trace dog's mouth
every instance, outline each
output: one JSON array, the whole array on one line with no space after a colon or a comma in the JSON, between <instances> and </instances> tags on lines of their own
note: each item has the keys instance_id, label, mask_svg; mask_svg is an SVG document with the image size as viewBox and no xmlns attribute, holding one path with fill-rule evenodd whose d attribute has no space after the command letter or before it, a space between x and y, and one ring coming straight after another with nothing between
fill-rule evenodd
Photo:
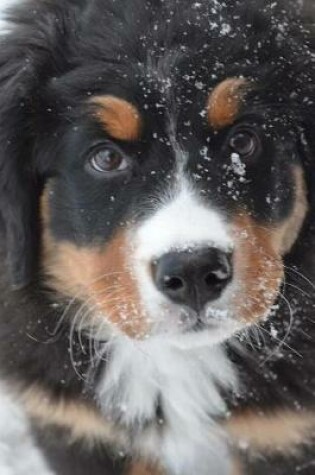
<instances>
[{"instance_id":1,"label":"dog's mouth","mask_svg":"<svg viewBox=\"0 0 315 475\"><path fill-rule=\"evenodd\" d=\"M227 340L241 330L268 318L277 300L283 279L283 264L280 256L267 254L258 245L256 249L250 249L245 258L243 252L241 257L235 256L235 271L233 277L215 301L206 302L196 308L164 299L163 301L159 295L147 305L149 320L152 324L148 334L153 335L176 336L180 338L184 335L196 335L207 334L212 342Z\"/></svg>"},{"instance_id":2,"label":"dog's mouth","mask_svg":"<svg viewBox=\"0 0 315 475\"><path fill-rule=\"evenodd\" d=\"M188 308L177 308L172 307L160 312L158 320L155 318L149 333L146 335L146 339L153 339L157 338L167 341L171 340L173 344L186 350L192 347L201 347L217 345L226 341L238 333L245 327L249 325L247 322L240 322L232 312L226 309L213 306L209 306L198 312Z\"/></svg>"},{"instance_id":3,"label":"dog's mouth","mask_svg":"<svg viewBox=\"0 0 315 475\"><path fill-rule=\"evenodd\" d=\"M192 327L192 331L196 333L208 332L219 333L225 335L224 339L227 339L235 333L241 326L235 322L236 321L231 319L230 321L222 323L223 322L214 322L216 321L209 322L197 321L195 325Z\"/></svg>"},{"instance_id":4,"label":"dog's mouth","mask_svg":"<svg viewBox=\"0 0 315 475\"><path fill-rule=\"evenodd\" d=\"M180 318L179 328L183 333L194 332L198 333L207 330L215 330L221 327L227 327L235 324L235 319L231 311L217 308L213 307L213 306L202 310L198 312L192 310L188 308L184 309L184 310Z\"/></svg>"}]
</instances>

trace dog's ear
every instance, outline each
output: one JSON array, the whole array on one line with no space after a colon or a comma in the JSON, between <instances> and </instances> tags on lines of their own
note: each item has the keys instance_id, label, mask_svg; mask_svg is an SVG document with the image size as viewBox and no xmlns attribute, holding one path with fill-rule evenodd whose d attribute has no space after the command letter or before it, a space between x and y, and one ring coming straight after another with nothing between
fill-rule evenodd
<instances>
[{"instance_id":1,"label":"dog's ear","mask_svg":"<svg viewBox=\"0 0 315 475\"><path fill-rule=\"evenodd\" d=\"M65 2L42 0L24 2L23 6L11 13L8 33L1 38L0 51L0 213L4 222L9 279L14 288L25 287L32 279L36 268L39 248L39 227L38 202L41 185L41 180L37 173L34 157L34 149L36 141L36 124L38 124L41 105L41 99L46 83L63 70L67 54L68 33L76 13L68 10L75 7L70 3L66 11Z\"/></svg>"}]
</instances>

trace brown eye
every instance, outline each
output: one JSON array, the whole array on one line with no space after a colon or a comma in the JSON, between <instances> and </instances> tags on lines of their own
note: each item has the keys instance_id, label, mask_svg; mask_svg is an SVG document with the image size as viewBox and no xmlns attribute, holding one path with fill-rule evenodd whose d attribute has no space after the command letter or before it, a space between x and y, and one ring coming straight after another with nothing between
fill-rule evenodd
<instances>
[{"instance_id":1,"label":"brown eye","mask_svg":"<svg viewBox=\"0 0 315 475\"><path fill-rule=\"evenodd\" d=\"M260 142L258 137L254 131L248 130L238 131L230 138L229 142L229 146L233 152L243 157L253 156L259 150Z\"/></svg>"},{"instance_id":2,"label":"brown eye","mask_svg":"<svg viewBox=\"0 0 315 475\"><path fill-rule=\"evenodd\" d=\"M89 160L91 167L95 170L100 173L108 173L112 172L123 171L127 169L129 164L126 158L123 153L118 150L113 148L108 147L97 151Z\"/></svg>"}]
</instances>

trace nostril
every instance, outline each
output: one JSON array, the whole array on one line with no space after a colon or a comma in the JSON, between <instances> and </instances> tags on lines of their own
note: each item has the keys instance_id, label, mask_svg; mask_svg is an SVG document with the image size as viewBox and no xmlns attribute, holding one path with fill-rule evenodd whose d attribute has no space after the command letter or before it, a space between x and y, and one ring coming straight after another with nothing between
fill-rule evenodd
<instances>
[{"instance_id":1,"label":"nostril","mask_svg":"<svg viewBox=\"0 0 315 475\"><path fill-rule=\"evenodd\" d=\"M216 274L211 272L212 273L207 274L204 280L206 284L207 287L211 288L217 285L218 284L222 283L222 279L219 279L219 278Z\"/></svg>"},{"instance_id":2,"label":"nostril","mask_svg":"<svg viewBox=\"0 0 315 475\"><path fill-rule=\"evenodd\" d=\"M210 272L205 276L204 281L205 282L207 287L211 288L215 286L219 286L227 284L226 283L230 278L231 277L229 272L219 269L220 270Z\"/></svg>"},{"instance_id":3,"label":"nostril","mask_svg":"<svg viewBox=\"0 0 315 475\"><path fill-rule=\"evenodd\" d=\"M173 302L189 307L198 312L209 302L218 299L223 291L228 285L232 278L233 269L232 262L232 255L214 248L201 248L194 251L171 252L162 256L158 259L152 262L152 276L157 289Z\"/></svg>"},{"instance_id":4,"label":"nostril","mask_svg":"<svg viewBox=\"0 0 315 475\"><path fill-rule=\"evenodd\" d=\"M163 286L165 289L166 290L177 291L182 289L185 287L185 283L184 282L181 278L177 277L165 276L163 280Z\"/></svg>"}]
</instances>

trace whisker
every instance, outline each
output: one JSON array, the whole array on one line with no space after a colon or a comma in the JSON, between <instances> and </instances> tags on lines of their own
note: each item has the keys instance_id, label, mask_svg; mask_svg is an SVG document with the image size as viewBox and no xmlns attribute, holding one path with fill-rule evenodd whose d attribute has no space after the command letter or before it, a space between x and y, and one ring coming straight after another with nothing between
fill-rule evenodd
<instances>
[{"instance_id":1,"label":"whisker","mask_svg":"<svg viewBox=\"0 0 315 475\"><path fill-rule=\"evenodd\" d=\"M60 330L63 322L66 317L70 311L72 306L79 300L86 297L83 289L80 289L71 299L68 303L66 307L58 320L54 329L50 334L50 336L45 343L50 343L56 336ZM106 278L123 274L128 273L128 271L114 271L116 272L105 273L88 282L89 286L93 285Z\"/></svg>"},{"instance_id":2,"label":"whisker","mask_svg":"<svg viewBox=\"0 0 315 475\"><path fill-rule=\"evenodd\" d=\"M293 272L294 273L303 279L315 290L315 284L303 274L297 270L292 267L288 266L284 266L284 268L288 270L289 272Z\"/></svg>"},{"instance_id":3,"label":"whisker","mask_svg":"<svg viewBox=\"0 0 315 475\"><path fill-rule=\"evenodd\" d=\"M286 341L288 338L291 332L293 323L293 314L291 306L289 301L284 296L281 292L279 292L279 296L287 303L289 311L290 316L289 325L287 330L282 340L279 339L266 330L265 328L261 327L260 328L273 338L279 341L279 343L277 347L270 353L262 363L262 365L263 365L272 358L272 356L276 353L284 346L286 346L289 350L293 352L298 356L302 358L302 355L296 350L288 345Z\"/></svg>"},{"instance_id":4,"label":"whisker","mask_svg":"<svg viewBox=\"0 0 315 475\"><path fill-rule=\"evenodd\" d=\"M293 288L299 291L301 294L310 298L311 297L309 293L300 288L300 287L290 283L286 282L285 285L285 287L288 286Z\"/></svg>"}]
</instances>

